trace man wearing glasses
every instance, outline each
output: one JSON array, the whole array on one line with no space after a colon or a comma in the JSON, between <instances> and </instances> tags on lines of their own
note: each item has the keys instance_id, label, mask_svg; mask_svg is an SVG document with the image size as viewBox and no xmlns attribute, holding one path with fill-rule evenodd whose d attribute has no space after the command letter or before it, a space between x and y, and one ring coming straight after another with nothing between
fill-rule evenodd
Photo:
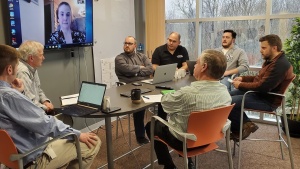
<instances>
[{"instance_id":1,"label":"man wearing glasses","mask_svg":"<svg viewBox=\"0 0 300 169\"><path fill-rule=\"evenodd\" d=\"M137 45L135 37L129 36L125 38L125 39L123 48L124 52L118 55L115 59L115 72L120 82L122 82L129 83L146 79L148 79L153 73L152 65L150 61L147 57L147 56L141 53L136 52L135 50ZM145 138L144 118L145 110L140 111L133 114L134 121L135 131L137 142L140 144L145 144L149 142L149 140Z\"/></svg>"},{"instance_id":2,"label":"man wearing glasses","mask_svg":"<svg viewBox=\"0 0 300 169\"><path fill-rule=\"evenodd\" d=\"M178 63L177 68L180 69L188 70L187 62L185 61L189 60L189 56L187 51L186 48L180 45L181 40L180 42L181 35L177 32L171 32L167 40L167 43L163 45L156 48L152 56L152 62L154 71L158 65L165 65L174 63Z\"/></svg>"}]
</instances>

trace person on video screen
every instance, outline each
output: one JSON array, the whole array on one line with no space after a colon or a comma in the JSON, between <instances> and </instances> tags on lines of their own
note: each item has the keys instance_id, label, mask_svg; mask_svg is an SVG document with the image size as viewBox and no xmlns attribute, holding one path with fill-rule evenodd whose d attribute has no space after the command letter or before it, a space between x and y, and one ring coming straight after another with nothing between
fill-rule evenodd
<instances>
[{"instance_id":1,"label":"person on video screen","mask_svg":"<svg viewBox=\"0 0 300 169\"><path fill-rule=\"evenodd\" d=\"M85 42L86 37L84 33L80 31L76 30L73 30L71 25L73 21L72 12L72 10L70 4L66 2L61 2L58 6L56 13L57 22L59 23L58 30L52 33L49 40L48 39L48 44L64 44L81 43Z\"/></svg>"}]
</instances>

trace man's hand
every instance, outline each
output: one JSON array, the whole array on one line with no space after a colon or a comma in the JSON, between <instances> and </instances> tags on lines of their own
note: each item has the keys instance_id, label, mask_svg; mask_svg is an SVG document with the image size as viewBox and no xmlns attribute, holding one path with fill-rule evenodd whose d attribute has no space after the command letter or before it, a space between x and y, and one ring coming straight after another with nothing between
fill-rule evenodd
<instances>
[{"instance_id":1,"label":"man's hand","mask_svg":"<svg viewBox=\"0 0 300 169\"><path fill-rule=\"evenodd\" d=\"M233 81L232 84L237 90L239 86L241 82L241 81Z\"/></svg>"},{"instance_id":2,"label":"man's hand","mask_svg":"<svg viewBox=\"0 0 300 169\"><path fill-rule=\"evenodd\" d=\"M13 88L19 91L19 92L23 92L24 91L24 87L23 83L21 79L16 78L11 84L12 88Z\"/></svg>"},{"instance_id":3,"label":"man's hand","mask_svg":"<svg viewBox=\"0 0 300 169\"><path fill-rule=\"evenodd\" d=\"M145 68L145 66L140 66L140 70L141 69Z\"/></svg>"},{"instance_id":4,"label":"man's hand","mask_svg":"<svg viewBox=\"0 0 300 169\"><path fill-rule=\"evenodd\" d=\"M241 82L242 81L242 77L237 77L232 80L234 81L240 81Z\"/></svg>"},{"instance_id":5,"label":"man's hand","mask_svg":"<svg viewBox=\"0 0 300 169\"><path fill-rule=\"evenodd\" d=\"M95 146L97 141L98 141L96 134L92 133L81 133L79 137L79 141L86 144L89 148L92 148L92 146Z\"/></svg>"},{"instance_id":6,"label":"man's hand","mask_svg":"<svg viewBox=\"0 0 300 169\"><path fill-rule=\"evenodd\" d=\"M43 104L47 107L47 112L48 112L54 109L54 108L53 104L47 101L46 100Z\"/></svg>"}]
</instances>

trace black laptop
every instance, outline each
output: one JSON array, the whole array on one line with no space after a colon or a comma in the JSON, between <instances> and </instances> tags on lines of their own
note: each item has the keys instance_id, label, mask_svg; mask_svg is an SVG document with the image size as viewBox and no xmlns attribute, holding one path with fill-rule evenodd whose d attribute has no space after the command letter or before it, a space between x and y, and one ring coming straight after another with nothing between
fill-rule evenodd
<instances>
[{"instance_id":1,"label":"black laptop","mask_svg":"<svg viewBox=\"0 0 300 169\"><path fill-rule=\"evenodd\" d=\"M102 108L103 100L105 94L106 88L106 84L104 84L89 82L83 81L81 85L77 103L75 104L68 105L60 108L55 108L56 112L72 116L83 116L98 112L100 111L106 113L111 113L119 110L122 108L116 107L111 107L111 108L107 110L103 110Z\"/></svg>"}]
</instances>

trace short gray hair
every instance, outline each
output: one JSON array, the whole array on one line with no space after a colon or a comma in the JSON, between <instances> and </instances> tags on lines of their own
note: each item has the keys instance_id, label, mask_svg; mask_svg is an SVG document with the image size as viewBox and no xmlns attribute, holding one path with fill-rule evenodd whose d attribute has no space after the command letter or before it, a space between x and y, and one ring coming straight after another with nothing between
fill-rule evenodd
<instances>
[{"instance_id":1,"label":"short gray hair","mask_svg":"<svg viewBox=\"0 0 300 169\"><path fill-rule=\"evenodd\" d=\"M29 60L28 59L28 56L32 55L35 56L39 54L39 50L43 50L44 48L44 47L41 43L34 41L24 41L20 46L18 51L19 51L21 55L21 59L25 61Z\"/></svg>"}]
</instances>

